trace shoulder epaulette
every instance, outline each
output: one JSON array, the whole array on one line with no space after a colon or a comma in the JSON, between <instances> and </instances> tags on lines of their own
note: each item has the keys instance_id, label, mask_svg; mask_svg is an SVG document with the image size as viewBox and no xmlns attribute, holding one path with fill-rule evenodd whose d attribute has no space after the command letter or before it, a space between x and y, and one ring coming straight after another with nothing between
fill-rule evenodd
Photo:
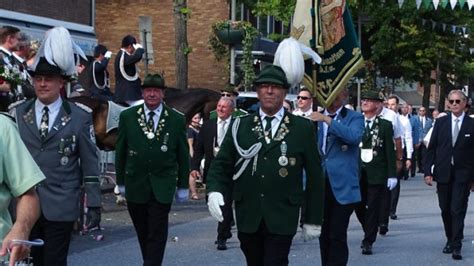
<instances>
[{"instance_id":1,"label":"shoulder epaulette","mask_svg":"<svg viewBox=\"0 0 474 266\"><path fill-rule=\"evenodd\" d=\"M92 113L93 110L89 107L81 103L75 102L74 103L75 105L81 109L87 112L88 113Z\"/></svg>"},{"instance_id":2,"label":"shoulder epaulette","mask_svg":"<svg viewBox=\"0 0 474 266\"><path fill-rule=\"evenodd\" d=\"M26 100L24 99L22 100L21 100L11 103L8 107L8 109L9 111L25 102Z\"/></svg>"},{"instance_id":3,"label":"shoulder epaulette","mask_svg":"<svg viewBox=\"0 0 474 266\"><path fill-rule=\"evenodd\" d=\"M248 114L248 110L247 112L246 110L237 108L236 110L246 114Z\"/></svg>"},{"instance_id":4,"label":"shoulder epaulette","mask_svg":"<svg viewBox=\"0 0 474 266\"><path fill-rule=\"evenodd\" d=\"M183 116L185 116L185 114L178 110L174 108L171 109L173 110L179 114Z\"/></svg>"}]
</instances>

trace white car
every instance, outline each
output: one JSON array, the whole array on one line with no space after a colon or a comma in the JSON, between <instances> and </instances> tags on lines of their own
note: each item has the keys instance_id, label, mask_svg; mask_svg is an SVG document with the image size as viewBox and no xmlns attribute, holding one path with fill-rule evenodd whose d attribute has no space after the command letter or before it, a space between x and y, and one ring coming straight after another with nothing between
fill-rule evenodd
<instances>
[{"instance_id":1,"label":"white car","mask_svg":"<svg viewBox=\"0 0 474 266\"><path fill-rule=\"evenodd\" d=\"M248 112L249 113L257 112L260 106L258 97L256 92L239 92L239 94L236 100L236 102L237 108L242 109ZM290 102L294 111L295 107L296 109L297 96L296 94L287 94L285 99L290 101Z\"/></svg>"}]
</instances>

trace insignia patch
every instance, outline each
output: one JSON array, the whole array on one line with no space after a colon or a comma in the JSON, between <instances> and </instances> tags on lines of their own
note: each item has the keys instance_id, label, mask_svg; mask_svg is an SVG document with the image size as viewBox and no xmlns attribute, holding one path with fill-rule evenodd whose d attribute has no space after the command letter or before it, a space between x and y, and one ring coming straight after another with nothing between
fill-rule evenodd
<instances>
[{"instance_id":1,"label":"insignia patch","mask_svg":"<svg viewBox=\"0 0 474 266\"><path fill-rule=\"evenodd\" d=\"M296 164L296 158L292 157L290 157L289 160L289 162L291 166L295 166Z\"/></svg>"}]
</instances>

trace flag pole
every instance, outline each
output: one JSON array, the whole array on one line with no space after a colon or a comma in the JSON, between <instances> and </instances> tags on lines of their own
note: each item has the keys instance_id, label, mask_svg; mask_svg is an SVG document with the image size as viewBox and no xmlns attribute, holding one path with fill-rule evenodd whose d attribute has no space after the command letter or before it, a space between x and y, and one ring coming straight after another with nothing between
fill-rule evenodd
<instances>
[{"instance_id":1,"label":"flag pole","mask_svg":"<svg viewBox=\"0 0 474 266\"><path fill-rule=\"evenodd\" d=\"M311 14L312 18L312 38L311 47L313 51L317 53L317 48L316 29L316 19L318 19L316 16L316 0L312 0L312 10ZM317 66L315 62L313 60L312 65L312 71L313 91L314 95L316 95L317 86ZM319 106L322 103L318 103Z\"/></svg>"}]
</instances>

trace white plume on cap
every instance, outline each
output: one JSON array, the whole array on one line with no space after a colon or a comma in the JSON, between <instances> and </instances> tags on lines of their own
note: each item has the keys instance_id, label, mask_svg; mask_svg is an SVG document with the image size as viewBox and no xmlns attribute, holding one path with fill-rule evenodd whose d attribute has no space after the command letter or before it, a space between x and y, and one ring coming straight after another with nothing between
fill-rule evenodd
<instances>
[{"instance_id":1,"label":"white plume on cap","mask_svg":"<svg viewBox=\"0 0 474 266\"><path fill-rule=\"evenodd\" d=\"M302 44L292 37L290 37L283 40L279 45L275 54L273 64L281 67L284 71L286 75L289 84L292 87L298 86L302 81L304 77L304 54L312 58L313 62L317 63L321 63L321 57L315 52L310 48Z\"/></svg>"},{"instance_id":2,"label":"white plume on cap","mask_svg":"<svg viewBox=\"0 0 474 266\"><path fill-rule=\"evenodd\" d=\"M44 56L49 64L54 65L60 68L63 75L68 76L75 74L76 70L76 65L79 64L79 56L87 61L87 58L81 48L73 42L69 32L65 27L54 27L46 32L44 41L42 43L35 58L32 68L35 70L40 58Z\"/></svg>"}]
</instances>

